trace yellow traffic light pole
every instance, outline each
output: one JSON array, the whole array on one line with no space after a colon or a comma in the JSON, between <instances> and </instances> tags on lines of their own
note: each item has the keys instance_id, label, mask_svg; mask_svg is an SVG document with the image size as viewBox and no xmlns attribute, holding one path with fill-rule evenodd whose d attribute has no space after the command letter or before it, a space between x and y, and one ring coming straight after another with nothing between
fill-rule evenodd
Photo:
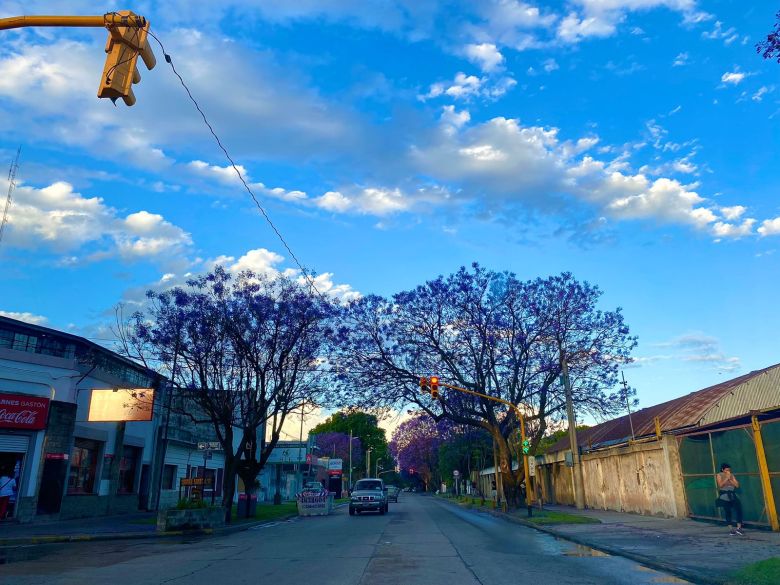
<instances>
[{"instance_id":1,"label":"yellow traffic light pole","mask_svg":"<svg viewBox=\"0 0 780 585\"><path fill-rule=\"evenodd\" d=\"M136 101L131 84L140 82L140 75L135 65L139 55L150 70L156 65L156 61L147 41L150 25L146 18L128 11L106 13L101 16L19 16L0 19L0 30L6 30L27 27L105 27L109 32L105 50L107 56L98 93L99 98L117 99L122 98L126 105L132 106Z\"/></svg>"},{"instance_id":2,"label":"yellow traffic light pole","mask_svg":"<svg viewBox=\"0 0 780 585\"><path fill-rule=\"evenodd\" d=\"M126 15L117 12L105 14L101 16L21 16L4 18L0 19L0 30L4 30L27 27L102 27L109 28L113 26L128 26L138 28L145 26L147 22L144 17L137 15Z\"/></svg>"},{"instance_id":3,"label":"yellow traffic light pole","mask_svg":"<svg viewBox=\"0 0 780 585\"><path fill-rule=\"evenodd\" d=\"M452 390L468 394L503 404L511 408L515 413L520 423L520 441L518 447L518 456L523 458L523 463L526 486L526 502L527 506L531 506L532 498L532 483L530 479L530 473L528 461L528 457L523 453L523 446L526 440L526 435L524 417L519 408L515 404L503 399L460 387L440 381L437 377L431 377L430 381L436 378L437 382L436 384ZM428 378L420 377L420 384L421 388L431 390L431 383Z\"/></svg>"}]
</instances>

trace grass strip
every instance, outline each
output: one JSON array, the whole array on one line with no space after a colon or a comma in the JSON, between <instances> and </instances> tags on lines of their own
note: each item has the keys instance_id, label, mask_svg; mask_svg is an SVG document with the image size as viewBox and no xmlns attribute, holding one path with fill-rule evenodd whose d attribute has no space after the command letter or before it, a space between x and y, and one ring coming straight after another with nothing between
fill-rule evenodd
<instances>
[{"instance_id":1,"label":"grass strip","mask_svg":"<svg viewBox=\"0 0 780 585\"><path fill-rule=\"evenodd\" d=\"M780 557L775 557L751 564L733 574L728 582L731 585L777 585L780 581Z\"/></svg>"},{"instance_id":2,"label":"grass strip","mask_svg":"<svg viewBox=\"0 0 780 585\"><path fill-rule=\"evenodd\" d=\"M247 518L243 515L238 517L236 511L236 506L233 506L233 518L234 522L260 521L270 521L297 513L297 502L285 502L278 505L268 504L257 504L255 511L255 515Z\"/></svg>"}]
</instances>

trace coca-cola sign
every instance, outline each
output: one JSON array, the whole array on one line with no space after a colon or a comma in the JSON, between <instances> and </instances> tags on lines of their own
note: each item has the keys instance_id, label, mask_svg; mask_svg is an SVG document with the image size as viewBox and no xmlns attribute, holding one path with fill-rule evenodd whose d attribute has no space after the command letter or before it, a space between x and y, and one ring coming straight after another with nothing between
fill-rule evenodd
<instances>
[{"instance_id":1,"label":"coca-cola sign","mask_svg":"<svg viewBox=\"0 0 780 585\"><path fill-rule=\"evenodd\" d=\"M7 394L0 394L0 428L11 428L33 430L39 430L46 428L49 406L49 399L35 396Z\"/></svg>"}]
</instances>

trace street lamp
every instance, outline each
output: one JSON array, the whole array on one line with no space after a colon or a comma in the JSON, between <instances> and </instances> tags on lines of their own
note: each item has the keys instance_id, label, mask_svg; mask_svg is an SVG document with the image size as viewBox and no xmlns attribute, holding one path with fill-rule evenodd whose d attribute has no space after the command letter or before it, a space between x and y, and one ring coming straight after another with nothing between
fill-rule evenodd
<instances>
[{"instance_id":1,"label":"street lamp","mask_svg":"<svg viewBox=\"0 0 780 585\"><path fill-rule=\"evenodd\" d=\"M350 428L349 447L349 471L348 478L349 488L350 494L352 489L352 442L354 439L358 439L358 437L352 437L352 431Z\"/></svg>"}]
</instances>

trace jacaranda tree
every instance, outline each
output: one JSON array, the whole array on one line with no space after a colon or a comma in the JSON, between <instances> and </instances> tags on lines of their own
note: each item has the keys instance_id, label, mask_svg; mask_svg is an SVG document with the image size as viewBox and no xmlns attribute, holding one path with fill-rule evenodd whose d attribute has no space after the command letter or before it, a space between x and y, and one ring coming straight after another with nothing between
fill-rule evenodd
<instances>
[{"instance_id":1,"label":"jacaranda tree","mask_svg":"<svg viewBox=\"0 0 780 585\"><path fill-rule=\"evenodd\" d=\"M443 442L450 437L452 430L452 423L447 419L443 419L437 422L425 412L420 412L400 424L394 431L389 445L391 453L402 470L411 473L417 473L424 484L427 491L433 485L435 479L439 479L438 468L439 449Z\"/></svg>"},{"instance_id":2,"label":"jacaranda tree","mask_svg":"<svg viewBox=\"0 0 780 585\"><path fill-rule=\"evenodd\" d=\"M618 394L609 392L616 385L619 366L630 360L630 352L637 342L630 334L620 309L605 312L597 307L602 291L586 282L579 282L569 273L522 282L513 273L489 271L475 264L387 298L369 295L349 304L341 320L346 334L331 365L337 375L342 401L369 408L417 406L437 421L448 419L455 424L483 428L495 442L508 499L517 501L524 466L514 471L510 463L517 455L518 419L513 411L498 403L443 388L437 400L419 391L419 376L439 375L442 381L512 402L524 411L533 447L543 437L549 420L564 417L566 400L560 381L563 358L568 362L575 406L579 414L612 415L622 406Z\"/></svg>"},{"instance_id":3,"label":"jacaranda tree","mask_svg":"<svg viewBox=\"0 0 780 585\"><path fill-rule=\"evenodd\" d=\"M147 310L135 314L123 330L124 346L128 355L160 370L168 377L174 398L169 406L197 423L211 423L224 452L225 462L223 506L229 523L237 473L241 477L248 491L252 491L256 479L277 443L286 418L307 404L322 403L324 387L318 367L333 337L331 322L335 309L333 304L294 280L281 275L271 276L245 272L235 276L219 268L208 274L191 280L185 286L163 291L149 291Z\"/></svg>"}]
</instances>

